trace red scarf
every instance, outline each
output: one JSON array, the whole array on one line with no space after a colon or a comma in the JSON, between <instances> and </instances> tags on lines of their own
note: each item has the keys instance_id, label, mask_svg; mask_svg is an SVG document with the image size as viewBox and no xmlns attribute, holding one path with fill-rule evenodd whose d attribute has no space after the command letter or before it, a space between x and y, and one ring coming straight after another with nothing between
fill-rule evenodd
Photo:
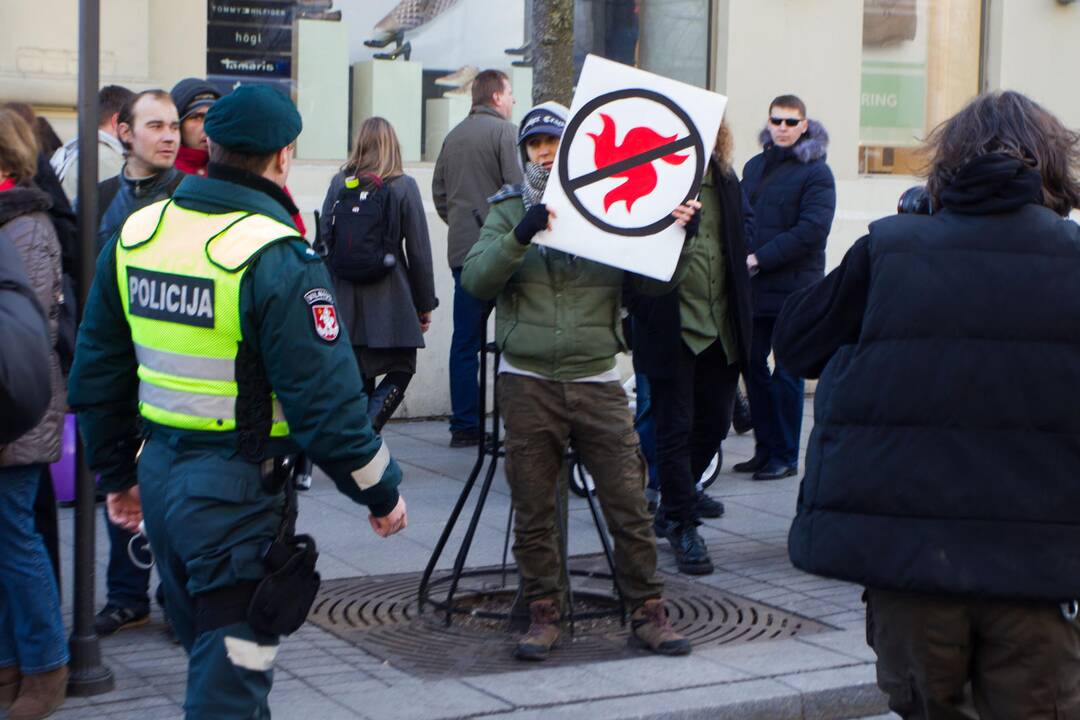
<instances>
[{"instance_id":1,"label":"red scarf","mask_svg":"<svg viewBox=\"0 0 1080 720\"><path fill-rule=\"evenodd\" d=\"M0 191L4 191L12 189L16 187L16 182L11 178L9 177L1 182L0 183Z\"/></svg>"},{"instance_id":2,"label":"red scarf","mask_svg":"<svg viewBox=\"0 0 1080 720\"><path fill-rule=\"evenodd\" d=\"M209 160L208 151L185 146L181 146L178 151L175 163L176 168L187 174L202 176L206 176L207 172L207 167Z\"/></svg>"},{"instance_id":3,"label":"red scarf","mask_svg":"<svg viewBox=\"0 0 1080 720\"><path fill-rule=\"evenodd\" d=\"M175 163L176 168L187 174L206 176L209 159L208 151L182 146L179 149ZM301 215L299 212L291 217L301 235L306 235L306 228ZM291 200L292 196L287 187L284 190Z\"/></svg>"}]
</instances>

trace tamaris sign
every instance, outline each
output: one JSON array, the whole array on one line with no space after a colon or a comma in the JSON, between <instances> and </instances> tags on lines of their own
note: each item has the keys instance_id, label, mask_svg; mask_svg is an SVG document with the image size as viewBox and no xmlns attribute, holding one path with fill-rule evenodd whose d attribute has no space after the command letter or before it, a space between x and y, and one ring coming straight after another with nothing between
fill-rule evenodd
<instances>
[{"instance_id":1,"label":"tamaris sign","mask_svg":"<svg viewBox=\"0 0 1080 720\"><path fill-rule=\"evenodd\" d=\"M566 252L662 280L672 277L686 232L675 224L671 212L680 204L697 196L727 101L724 96L591 55L586 58L552 174L542 201L556 214L551 230L536 235L535 242Z\"/></svg>"}]
</instances>

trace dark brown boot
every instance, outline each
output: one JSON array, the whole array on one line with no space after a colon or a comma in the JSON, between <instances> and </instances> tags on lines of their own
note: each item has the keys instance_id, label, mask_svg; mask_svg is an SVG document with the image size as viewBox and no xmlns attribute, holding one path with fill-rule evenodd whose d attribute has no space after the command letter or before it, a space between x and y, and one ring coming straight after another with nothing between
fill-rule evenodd
<instances>
[{"instance_id":1,"label":"dark brown boot","mask_svg":"<svg viewBox=\"0 0 1080 720\"><path fill-rule=\"evenodd\" d=\"M665 655L690 655L691 647L689 641L674 630L670 622L663 600L658 597L646 601L631 614L631 634L629 640L631 645L647 649L655 653Z\"/></svg>"},{"instance_id":2,"label":"dark brown boot","mask_svg":"<svg viewBox=\"0 0 1080 720\"><path fill-rule=\"evenodd\" d=\"M560 636L560 631L558 623L560 616L559 610L553 600L539 600L529 603L531 622L528 631L518 642L514 654L517 659L531 661L541 661L547 658L551 649L557 642Z\"/></svg>"},{"instance_id":3,"label":"dark brown boot","mask_svg":"<svg viewBox=\"0 0 1080 720\"><path fill-rule=\"evenodd\" d=\"M17 697L21 675L18 667L14 665L0 668L0 710L5 710L9 708Z\"/></svg>"},{"instance_id":4,"label":"dark brown boot","mask_svg":"<svg viewBox=\"0 0 1080 720\"><path fill-rule=\"evenodd\" d=\"M55 670L43 673L22 676L18 695L9 712L9 720L40 720L47 717L63 703L66 697L66 689L68 677L68 668L64 666Z\"/></svg>"}]
</instances>

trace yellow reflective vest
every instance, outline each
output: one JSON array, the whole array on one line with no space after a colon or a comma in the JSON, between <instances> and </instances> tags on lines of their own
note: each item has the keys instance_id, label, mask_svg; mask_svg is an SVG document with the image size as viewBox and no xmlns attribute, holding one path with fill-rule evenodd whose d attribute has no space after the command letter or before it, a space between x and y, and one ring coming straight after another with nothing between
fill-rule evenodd
<instances>
[{"instance_id":1,"label":"yellow reflective vest","mask_svg":"<svg viewBox=\"0 0 1080 720\"><path fill-rule=\"evenodd\" d=\"M209 214L183 208L165 199L134 212L122 227L116 249L117 279L123 309L131 330L138 365L140 414L150 422L180 429L202 431L227 431L236 430L236 356L242 338L240 316L240 288L251 259L268 245L283 239L301 238L295 228L263 215L244 212ZM272 437L286 437L289 430L279 403L273 399Z\"/></svg>"}]
</instances>

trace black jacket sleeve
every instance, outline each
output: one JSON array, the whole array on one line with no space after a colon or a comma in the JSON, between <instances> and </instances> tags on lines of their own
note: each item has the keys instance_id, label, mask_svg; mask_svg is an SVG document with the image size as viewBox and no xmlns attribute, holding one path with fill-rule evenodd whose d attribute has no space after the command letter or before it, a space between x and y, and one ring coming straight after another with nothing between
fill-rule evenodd
<instances>
[{"instance_id":1,"label":"black jacket sleeve","mask_svg":"<svg viewBox=\"0 0 1080 720\"><path fill-rule=\"evenodd\" d=\"M819 377L829 360L842 346L855 343L859 338L867 302L870 279L870 262L867 236L855 243L845 256L841 264L818 283L795 292L785 302L776 323L773 336L773 347L778 361L786 370L800 377L811 378Z\"/></svg>"},{"instance_id":2,"label":"black jacket sleeve","mask_svg":"<svg viewBox=\"0 0 1080 720\"><path fill-rule=\"evenodd\" d=\"M16 439L35 426L49 405L51 395L48 329L46 319L24 270L21 257L12 244L0 233L0 334L4 338L0 345L0 443L6 443Z\"/></svg>"}]
</instances>

